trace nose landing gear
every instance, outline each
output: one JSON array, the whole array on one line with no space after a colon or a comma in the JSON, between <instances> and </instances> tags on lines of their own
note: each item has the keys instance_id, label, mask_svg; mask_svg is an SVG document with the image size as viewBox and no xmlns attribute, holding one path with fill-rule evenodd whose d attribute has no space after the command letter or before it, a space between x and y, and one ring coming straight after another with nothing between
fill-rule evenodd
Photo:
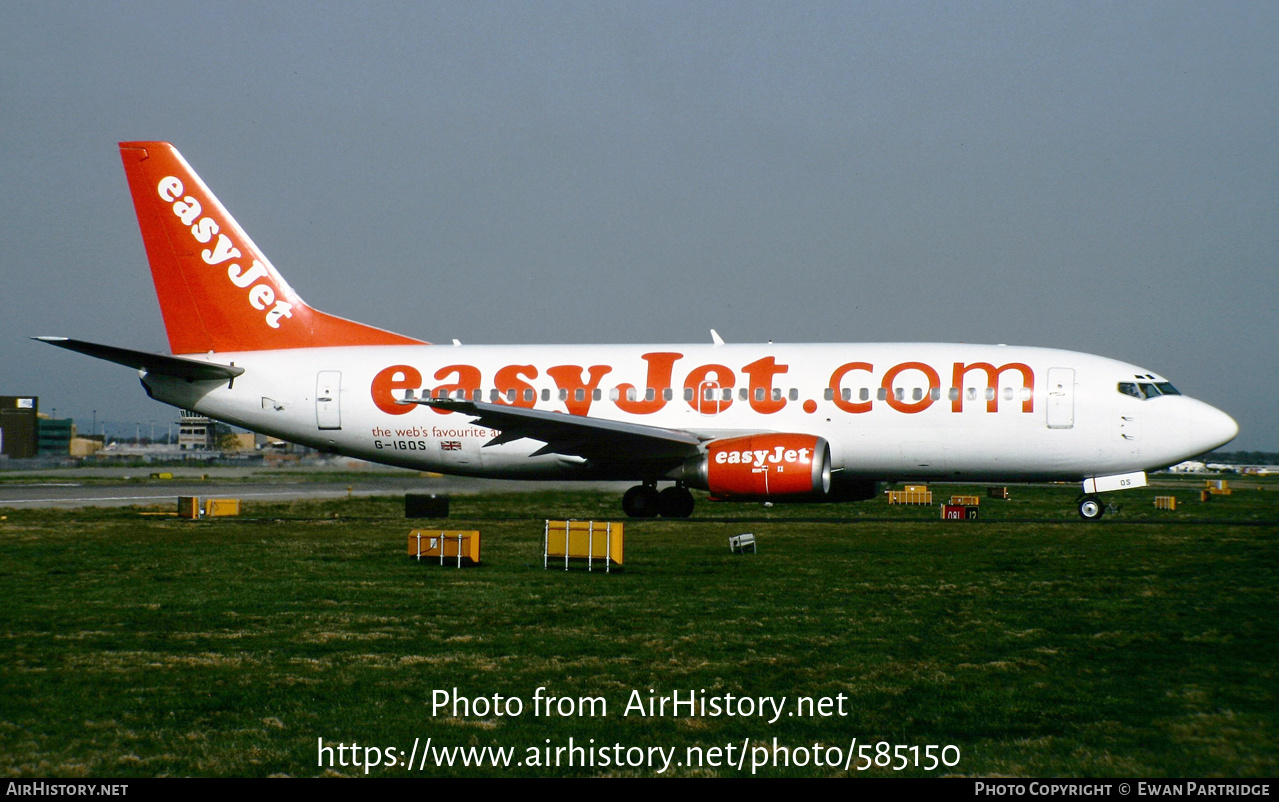
<instances>
[{"instance_id":1,"label":"nose landing gear","mask_svg":"<svg viewBox=\"0 0 1279 802\"><path fill-rule=\"evenodd\" d=\"M1099 497L1094 495L1090 495L1082 498L1079 502L1078 511L1081 518L1086 521L1095 521L1101 519L1105 511L1105 506Z\"/></svg>"}]
</instances>

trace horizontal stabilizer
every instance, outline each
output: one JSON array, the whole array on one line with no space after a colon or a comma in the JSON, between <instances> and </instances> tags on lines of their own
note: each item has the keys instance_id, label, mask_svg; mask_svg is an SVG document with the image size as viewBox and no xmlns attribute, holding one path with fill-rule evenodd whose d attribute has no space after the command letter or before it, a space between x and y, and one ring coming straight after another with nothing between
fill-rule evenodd
<instances>
[{"instance_id":1,"label":"horizontal stabilizer","mask_svg":"<svg viewBox=\"0 0 1279 802\"><path fill-rule=\"evenodd\" d=\"M149 375L160 375L177 377L188 381L209 380L223 381L235 378L245 372L243 367L204 362L186 358L155 354L59 337L37 337L33 339L100 359L135 368Z\"/></svg>"}]
</instances>

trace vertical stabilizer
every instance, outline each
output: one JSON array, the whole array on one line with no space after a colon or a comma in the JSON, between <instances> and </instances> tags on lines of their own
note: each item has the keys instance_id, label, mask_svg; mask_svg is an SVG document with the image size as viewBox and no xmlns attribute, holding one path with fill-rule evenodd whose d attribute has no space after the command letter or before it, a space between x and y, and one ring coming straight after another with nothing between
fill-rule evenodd
<instances>
[{"instance_id":1,"label":"vertical stabilizer","mask_svg":"<svg viewBox=\"0 0 1279 802\"><path fill-rule=\"evenodd\" d=\"M326 346L422 344L417 340L313 310L294 292L173 146L164 142L126 142L119 146L173 354L301 348Z\"/></svg>"}]
</instances>

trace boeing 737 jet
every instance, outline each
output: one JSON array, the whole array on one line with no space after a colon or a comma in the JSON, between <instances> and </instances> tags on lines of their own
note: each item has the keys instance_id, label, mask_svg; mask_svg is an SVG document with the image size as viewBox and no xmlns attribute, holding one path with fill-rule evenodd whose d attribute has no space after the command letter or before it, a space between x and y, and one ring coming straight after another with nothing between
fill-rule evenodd
<instances>
[{"instance_id":1,"label":"boeing 737 jet","mask_svg":"<svg viewBox=\"0 0 1279 802\"><path fill-rule=\"evenodd\" d=\"M54 337L42 341L137 369L149 397L235 425L328 452L414 469L475 477L633 481L621 504L628 516L688 517L695 507L690 487L708 491L711 500L848 501L872 498L882 481L999 482L1079 482L1079 514L1097 520L1105 510L1098 493L1145 486L1147 472L1217 448L1236 437L1238 426L1226 413L1179 393L1167 379L1143 367L1093 355L1038 347L921 343L815 344L726 344L713 331L710 343L685 345L481 346L433 344L320 312L302 300L174 148L165 142L125 142L120 149L173 356Z\"/></svg>"}]
</instances>

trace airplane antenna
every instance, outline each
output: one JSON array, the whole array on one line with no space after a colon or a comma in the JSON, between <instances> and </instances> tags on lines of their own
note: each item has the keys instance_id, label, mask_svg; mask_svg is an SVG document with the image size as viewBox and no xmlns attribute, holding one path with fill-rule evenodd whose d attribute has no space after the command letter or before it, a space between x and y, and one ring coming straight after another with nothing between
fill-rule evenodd
<instances>
[{"instance_id":1,"label":"airplane antenna","mask_svg":"<svg viewBox=\"0 0 1279 802\"><path fill-rule=\"evenodd\" d=\"M715 346L719 346L724 345L724 341L715 329L711 328L710 332L713 342Z\"/></svg>"}]
</instances>

